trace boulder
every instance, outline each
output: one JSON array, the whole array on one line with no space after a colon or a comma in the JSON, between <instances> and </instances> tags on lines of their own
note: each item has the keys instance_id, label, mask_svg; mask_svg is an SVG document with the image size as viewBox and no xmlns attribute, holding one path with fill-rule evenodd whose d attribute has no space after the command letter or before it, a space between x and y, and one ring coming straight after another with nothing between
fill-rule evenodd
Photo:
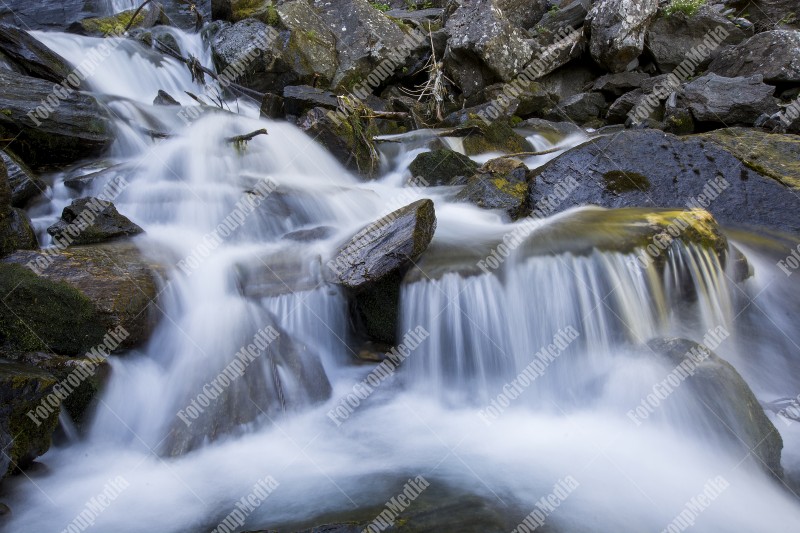
<instances>
[{"instance_id":1,"label":"boulder","mask_svg":"<svg viewBox=\"0 0 800 533\"><path fill-rule=\"evenodd\" d=\"M369 179L376 178L380 167L379 156L374 144L374 138L378 133L373 119L368 117L369 113L368 108L361 106L348 114L335 114L327 109L316 107L308 111L301 119L298 125L301 129L322 145L347 168L356 172Z\"/></svg>"},{"instance_id":2,"label":"boulder","mask_svg":"<svg viewBox=\"0 0 800 533\"><path fill-rule=\"evenodd\" d=\"M795 135L777 134L770 134L757 129L741 128L726 128L695 136L698 138L710 141L734 155L745 165L754 171L777 180L787 187L800 191L800 137Z\"/></svg>"},{"instance_id":3,"label":"boulder","mask_svg":"<svg viewBox=\"0 0 800 533\"><path fill-rule=\"evenodd\" d=\"M39 369L33 366L13 363L0 358L0 442L3 452L0 456L0 480L15 471L27 468L35 458L45 453L51 445L51 437L58 424L58 410L49 416L41 417L38 425L26 414L31 411L35 411L57 383L57 378L48 372Z\"/></svg>"},{"instance_id":4,"label":"boulder","mask_svg":"<svg viewBox=\"0 0 800 533\"><path fill-rule=\"evenodd\" d=\"M380 65L393 71L413 62L417 51L428 48L427 34L420 32L411 32L409 28L388 18L385 14L375 8L366 0L314 0L312 6L329 31L336 36L333 40L338 59L338 67L331 83L331 87L342 92L348 91L357 83L367 79Z\"/></svg>"},{"instance_id":5,"label":"boulder","mask_svg":"<svg viewBox=\"0 0 800 533\"><path fill-rule=\"evenodd\" d=\"M46 191L47 185L30 170L19 158L9 151L0 151L0 156L5 166L8 173L8 181L11 188L11 204L15 207L24 208L28 201Z\"/></svg>"},{"instance_id":6,"label":"boulder","mask_svg":"<svg viewBox=\"0 0 800 533\"><path fill-rule=\"evenodd\" d=\"M597 0L588 15L591 29L590 52L593 59L604 68L612 73L625 71L629 65L640 56L643 50L646 32L655 18L658 8L659 0Z\"/></svg>"},{"instance_id":7,"label":"boulder","mask_svg":"<svg viewBox=\"0 0 800 533\"><path fill-rule=\"evenodd\" d=\"M309 86L286 86L283 90L283 107L286 114L290 115L299 116L310 109L316 107L320 107L330 109L335 109L338 105L338 101L336 95L331 92Z\"/></svg>"},{"instance_id":8,"label":"boulder","mask_svg":"<svg viewBox=\"0 0 800 533\"><path fill-rule=\"evenodd\" d=\"M702 421L702 430L709 432L711 437L720 438L725 446L729 446L744 457L752 453L760 460L754 461L758 466L778 478L782 477L783 471L780 460L783 442L779 432L765 414L762 407L750 388L735 368L704 345L682 338L658 339L648 341L648 347L662 358L672 369L682 364L695 364L693 373L687 377L683 385L673 392L695 406L694 412Z\"/></svg>"},{"instance_id":9,"label":"boulder","mask_svg":"<svg viewBox=\"0 0 800 533\"><path fill-rule=\"evenodd\" d=\"M747 34L726 17L713 9L705 7L693 15L677 12L670 15L659 17L650 28L647 35L646 44L661 73L669 73L676 69L691 53L693 49L701 50L709 54L706 60L697 64L698 71L706 66L720 52L718 46L736 45L748 38Z\"/></svg>"},{"instance_id":10,"label":"boulder","mask_svg":"<svg viewBox=\"0 0 800 533\"><path fill-rule=\"evenodd\" d=\"M479 165L463 154L447 149L441 149L422 153L413 160L409 167L412 177L424 179L430 186L447 185L455 185L463 183L463 179L474 174Z\"/></svg>"},{"instance_id":11,"label":"boulder","mask_svg":"<svg viewBox=\"0 0 800 533\"><path fill-rule=\"evenodd\" d=\"M535 49L523 30L515 26L506 18L501 10L494 9L496 1L482 2L475 0L465 0L448 19L445 27L450 35L444 61L448 75L462 91L467 98L480 92L487 86L497 81L510 82L523 70L534 57Z\"/></svg>"},{"instance_id":12,"label":"boulder","mask_svg":"<svg viewBox=\"0 0 800 533\"><path fill-rule=\"evenodd\" d=\"M593 93L581 93L567 98L562 101L544 117L552 121L569 120L579 124L586 124L605 115L606 110L608 106L605 99L602 94L591 92Z\"/></svg>"},{"instance_id":13,"label":"boulder","mask_svg":"<svg viewBox=\"0 0 800 533\"><path fill-rule=\"evenodd\" d=\"M761 115L775 113L778 109L777 101L773 96L774 87L764 84L760 75L748 77L727 78L711 73L696 79L685 85L679 90L677 98L677 107L688 109L695 121L701 123L719 123L727 125L743 125L752 126Z\"/></svg>"},{"instance_id":14,"label":"boulder","mask_svg":"<svg viewBox=\"0 0 800 533\"><path fill-rule=\"evenodd\" d=\"M746 167L733 155L712 142L696 138L681 138L655 130L630 130L593 139L568 151L532 172L533 176L531 204L556 193L565 176L573 176L579 185L565 197L553 203L552 214L572 207L590 204L613 208L626 207L681 207L690 206L708 209L721 224L763 227L800 234L800 220L796 215L800 202L795 192L773 179L762 175Z\"/></svg>"},{"instance_id":15,"label":"boulder","mask_svg":"<svg viewBox=\"0 0 800 533\"><path fill-rule=\"evenodd\" d=\"M0 333L6 344L19 351L49 351L68 356L79 355L102 343L108 331L123 328L128 335L120 347L127 348L139 345L148 339L158 320L158 310L155 304L159 290L160 267L147 262L135 246L128 243L112 243L92 246L72 247L62 250L32 251L18 251L3 258L0 263L3 274L0 278L6 298L0 321Z\"/></svg>"},{"instance_id":16,"label":"boulder","mask_svg":"<svg viewBox=\"0 0 800 533\"><path fill-rule=\"evenodd\" d=\"M27 75L59 84L67 78L73 69L66 60L33 37L27 31L8 25L0 24L0 51L22 70Z\"/></svg>"},{"instance_id":17,"label":"boulder","mask_svg":"<svg viewBox=\"0 0 800 533\"><path fill-rule=\"evenodd\" d=\"M521 135L514 130L509 119L499 118L488 123L478 118L470 118L460 129L457 136L463 136L463 145L466 155L475 155L493 152L512 153L519 153L533 150L531 144Z\"/></svg>"},{"instance_id":18,"label":"boulder","mask_svg":"<svg viewBox=\"0 0 800 533\"><path fill-rule=\"evenodd\" d=\"M719 75L729 77L761 75L765 81L771 84L789 83L800 84L800 31L786 30L775 30L757 34L741 44L734 46L722 51L714 61L709 65L708 70Z\"/></svg>"},{"instance_id":19,"label":"boulder","mask_svg":"<svg viewBox=\"0 0 800 533\"><path fill-rule=\"evenodd\" d=\"M355 324L360 324L369 340L393 344L395 341L399 302L400 284L406 272L428 247L436 228L436 219L433 202L425 198L401 208L364 227L338 249L337 253L328 264L333 274L332 281L344 287L352 298Z\"/></svg>"},{"instance_id":20,"label":"boulder","mask_svg":"<svg viewBox=\"0 0 800 533\"><path fill-rule=\"evenodd\" d=\"M113 129L110 119L94 98L86 94L74 92L68 95L52 113L40 108L41 113L36 112L38 106L53 93L53 84L43 80L20 75L7 71L0 71L0 84L4 89L0 97L0 131L7 139L13 139L4 146L20 156L24 162L34 167L49 164L65 164L94 155L99 155L109 147L113 140Z\"/></svg>"},{"instance_id":21,"label":"boulder","mask_svg":"<svg viewBox=\"0 0 800 533\"><path fill-rule=\"evenodd\" d=\"M633 90L641 88L642 84L645 80L649 79L649 75L642 72L623 72L614 74L607 74L597 79L593 85L592 90L597 92L601 92L609 96L614 96L618 97Z\"/></svg>"},{"instance_id":22,"label":"boulder","mask_svg":"<svg viewBox=\"0 0 800 533\"><path fill-rule=\"evenodd\" d=\"M456 195L456 200L470 202L484 209L499 209L504 211L511 220L516 220L529 214L529 189L527 179L528 168L520 160L512 158L498 158L489 161L477 170L475 174L468 178L465 187Z\"/></svg>"},{"instance_id":23,"label":"boulder","mask_svg":"<svg viewBox=\"0 0 800 533\"><path fill-rule=\"evenodd\" d=\"M71 245L82 245L98 243L131 236L143 233L144 230L119 213L113 203L95 198L87 197L74 200L71 204L63 209L61 219L46 230L57 241L63 241ZM69 230L75 232L75 236Z\"/></svg>"}]
</instances>

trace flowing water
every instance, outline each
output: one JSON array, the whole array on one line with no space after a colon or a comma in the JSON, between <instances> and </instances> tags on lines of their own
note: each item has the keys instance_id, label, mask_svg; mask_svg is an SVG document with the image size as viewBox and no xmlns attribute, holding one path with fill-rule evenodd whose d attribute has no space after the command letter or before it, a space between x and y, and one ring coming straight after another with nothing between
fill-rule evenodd
<instances>
[{"instance_id":1,"label":"flowing water","mask_svg":"<svg viewBox=\"0 0 800 533\"><path fill-rule=\"evenodd\" d=\"M159 88L189 105L197 105L182 92L204 93L184 66L126 41L115 48L88 83L115 116L120 138L102 165L122 165L128 184L114 204L148 233L134 240L144 253L167 266L159 302L161 323L146 347L112 360L112 377L85 435L64 440L39 460L48 467L9 481L5 497L13 511L5 531L43 533L64 530L109 481L121 475L129 486L98 516L92 530L118 533L211 531L262 478L272 475L280 485L248 518L244 530L319 522L326 517L380 508L408 478L423 475L433 486L475 497L499 514L510 531L560 479L571 476L579 485L547 519L548 531L662 531L711 478L722 476L731 484L697 519L696 531L790 532L800 524L800 501L788 488L766 475L746 449L722 444L708 427L707 412L689 396L669 398L654 416L639 426L627 415L671 369L641 347L652 337L680 336L699 341L714 328L731 332L715 350L741 372L761 401L800 393L797 369L798 331L790 313L800 293L797 283L774 268L774 258L743 237L737 242L754 267L755 276L736 284L711 252L691 246L671 247L664 273L634 267L631 256L614 252L529 254L522 245L492 275L473 271L445 250L490 247L515 228L496 213L449 201L449 189L404 187L409 162L425 148L432 132L415 132L383 145L384 178L364 184L292 124L259 119L253 103L228 104L240 113L203 113L188 123L177 116L179 109L151 106ZM402 290L399 332L423 332L398 371L375 384L345 416L331 415L375 367L356 363L344 295L324 280L325 262L339 243L367 223L424 196L435 200L438 227L429 255L445 267L410 279ZM177 414L268 325L280 330L281 349L302 351L303 369L279 357L258 361L188 428ZM535 381L506 406L494 403L504 390L551 343L560 351ZM52 198L30 210L38 229L46 228L77 193L63 185L64 174L50 176ZM244 200L266 185L269 192L257 196L261 204L217 246L208 246L207 236ZM800 473L800 425L772 417L784 440L783 466L789 478ZM36 36L77 65L98 39L52 33ZM211 68L209 53L198 36L171 30L184 55L193 54ZM304 243L282 237L291 231L327 227L326 238ZM261 128L269 131L238 149L225 139ZM585 210L575 210L546 219L543 226L559 226ZM81 195L98 194L108 181L98 178ZM169 139L153 140L146 131L169 132ZM530 134L537 148L552 147L544 138ZM533 167L558 154L527 161ZM196 259L188 269L177 266L191 256ZM579 137L563 141L564 149L581 141Z\"/></svg>"}]
</instances>

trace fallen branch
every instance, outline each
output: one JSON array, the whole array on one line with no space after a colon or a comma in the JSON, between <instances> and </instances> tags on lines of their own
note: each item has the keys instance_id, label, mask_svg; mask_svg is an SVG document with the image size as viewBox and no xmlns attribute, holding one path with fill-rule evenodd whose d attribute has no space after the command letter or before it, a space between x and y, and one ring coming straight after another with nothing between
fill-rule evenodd
<instances>
[{"instance_id":1,"label":"fallen branch","mask_svg":"<svg viewBox=\"0 0 800 533\"><path fill-rule=\"evenodd\" d=\"M522 152L510 154L503 155L498 157L499 158L527 157L531 157L551 154L557 152L562 151L567 149L567 147L555 147L553 148L536 152Z\"/></svg>"},{"instance_id":2,"label":"fallen branch","mask_svg":"<svg viewBox=\"0 0 800 533\"><path fill-rule=\"evenodd\" d=\"M245 143L253 139L254 137L262 135L267 135L268 131L264 128L257 130L250 133L227 138L225 142L239 144Z\"/></svg>"}]
</instances>

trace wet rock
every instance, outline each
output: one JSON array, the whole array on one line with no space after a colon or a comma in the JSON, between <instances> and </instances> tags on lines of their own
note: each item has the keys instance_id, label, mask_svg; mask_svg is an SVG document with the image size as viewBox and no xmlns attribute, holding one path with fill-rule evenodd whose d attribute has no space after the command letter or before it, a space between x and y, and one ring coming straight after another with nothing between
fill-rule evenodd
<instances>
[{"instance_id":1,"label":"wet rock","mask_svg":"<svg viewBox=\"0 0 800 533\"><path fill-rule=\"evenodd\" d=\"M11 60L27 75L59 84L67 78L73 69L65 59L47 47L24 30L0 23L0 51Z\"/></svg>"},{"instance_id":2,"label":"wet rock","mask_svg":"<svg viewBox=\"0 0 800 533\"><path fill-rule=\"evenodd\" d=\"M771 134L756 129L740 128L726 128L699 135L697 138L711 141L732 154L740 160L749 168L763 175L768 176L778 181L787 187L800 191L800 137L795 135Z\"/></svg>"},{"instance_id":3,"label":"wet rock","mask_svg":"<svg viewBox=\"0 0 800 533\"><path fill-rule=\"evenodd\" d=\"M618 97L633 90L641 88L643 82L650 78L647 74L640 72L624 72L615 74L607 74L597 79L592 88L593 91L598 91L608 95Z\"/></svg>"},{"instance_id":4,"label":"wet rock","mask_svg":"<svg viewBox=\"0 0 800 533\"><path fill-rule=\"evenodd\" d=\"M335 228L328 226L320 226L312 228L297 230L285 234L282 238L286 240L290 240L300 242L308 242L327 239L335 234Z\"/></svg>"},{"instance_id":5,"label":"wet rock","mask_svg":"<svg viewBox=\"0 0 800 533\"><path fill-rule=\"evenodd\" d=\"M543 136L554 145L570 135L583 134L585 130L571 122L555 122L536 118L532 118L526 120L519 124L519 128L532 130L536 133Z\"/></svg>"},{"instance_id":6,"label":"wet rock","mask_svg":"<svg viewBox=\"0 0 800 533\"><path fill-rule=\"evenodd\" d=\"M605 115L607 104L604 97L598 93L580 93L564 100L548 113L545 118L556 121L566 119L574 122L578 124L586 124Z\"/></svg>"},{"instance_id":7,"label":"wet rock","mask_svg":"<svg viewBox=\"0 0 800 533\"><path fill-rule=\"evenodd\" d=\"M154 303L157 299L160 266L149 263L135 246L127 243L112 243L92 246L71 247L64 250L32 251L18 251L3 258L0 266L7 306L0 317L0 335L17 350L26 352L51 350L61 355L78 355L101 343L108 331L122 328L129 334L122 344L122 348L134 347L148 339L158 320L159 312Z\"/></svg>"},{"instance_id":8,"label":"wet rock","mask_svg":"<svg viewBox=\"0 0 800 533\"><path fill-rule=\"evenodd\" d=\"M449 76L463 92L466 97L477 94L487 86L497 81L510 81L526 67L534 55L534 48L524 32L509 21L495 5L495 0L489 2L492 6L473 0L467 0L461 4L446 22L446 29L450 34L447 51L444 59L445 67Z\"/></svg>"},{"instance_id":9,"label":"wet rock","mask_svg":"<svg viewBox=\"0 0 800 533\"><path fill-rule=\"evenodd\" d=\"M696 406L696 414L704 420L704 429L714 437L721 437L726 445L745 455L753 454L760 460L754 461L758 466L778 478L783 475L780 459L783 442L779 432L765 414L759 402L745 381L733 366L703 345L686 339L670 338L649 340L648 347L661 356L672 368L681 365L694 365L694 373L685 379L685 385L674 392Z\"/></svg>"},{"instance_id":10,"label":"wet rock","mask_svg":"<svg viewBox=\"0 0 800 533\"><path fill-rule=\"evenodd\" d=\"M0 455L0 479L17 470L27 468L35 458L45 453L51 445L51 437L58 423L58 406L53 413L39 418L39 425L26 415L30 411L35 411L45 397L52 392L53 386L58 382L54 375L32 366L13 363L0 358L0 443L4 452Z\"/></svg>"},{"instance_id":11,"label":"wet rock","mask_svg":"<svg viewBox=\"0 0 800 533\"><path fill-rule=\"evenodd\" d=\"M567 175L572 176L579 186L552 204L552 214L575 206L591 204L606 207L684 207L688 205L708 209L721 224L765 227L795 233L800 233L800 220L794 215L800 207L799 198L782 184L747 168L733 155L713 143L695 138L680 138L655 130L632 130L593 139L568 151L533 172L531 204L535 206L539 200L555 193Z\"/></svg>"},{"instance_id":12,"label":"wet rock","mask_svg":"<svg viewBox=\"0 0 800 533\"><path fill-rule=\"evenodd\" d=\"M218 72L233 72L232 79L236 83L260 92L281 92L283 86L297 82L297 75L284 60L280 49L273 45L275 30L263 22L253 19L246 19L231 25L220 24L220 29L214 36L211 42L212 53ZM240 61L247 51L251 51L252 60Z\"/></svg>"},{"instance_id":13,"label":"wet rock","mask_svg":"<svg viewBox=\"0 0 800 533\"><path fill-rule=\"evenodd\" d=\"M710 8L704 7L697 13L690 16L680 12L658 18L648 31L646 43L661 72L666 73L672 72L689 56L693 49L706 50L710 57L696 66L700 72L719 52L718 46L739 44L749 36L725 16Z\"/></svg>"},{"instance_id":14,"label":"wet rock","mask_svg":"<svg viewBox=\"0 0 800 533\"><path fill-rule=\"evenodd\" d=\"M57 240L67 242L71 245L81 245L98 243L121 238L128 237L143 233L144 230L119 213L113 203L95 198L87 197L74 200L70 205L64 208L60 220L48 228L47 232Z\"/></svg>"},{"instance_id":15,"label":"wet rock","mask_svg":"<svg viewBox=\"0 0 800 533\"><path fill-rule=\"evenodd\" d=\"M153 105L174 106L180 106L180 103L176 100L168 93L162 90L159 90L158 93L153 102Z\"/></svg>"},{"instance_id":16,"label":"wet rock","mask_svg":"<svg viewBox=\"0 0 800 533\"><path fill-rule=\"evenodd\" d=\"M778 110L777 103L773 96L774 88L764 83L759 75L750 77L726 78L712 73L696 79L682 87L678 93L677 106L688 109L697 123L719 123L727 125L752 125L763 114L772 114Z\"/></svg>"},{"instance_id":17,"label":"wet rock","mask_svg":"<svg viewBox=\"0 0 800 533\"><path fill-rule=\"evenodd\" d=\"M474 118L464 123L462 132L464 132L463 145L466 155L474 155L492 152L517 153L531 151L532 147L528 141L514 130L509 119L500 118L487 123L480 119Z\"/></svg>"},{"instance_id":18,"label":"wet rock","mask_svg":"<svg viewBox=\"0 0 800 533\"><path fill-rule=\"evenodd\" d=\"M512 158L498 158L489 161L482 166L467 180L466 185L456 196L457 200L470 202L484 209L499 209L505 211L513 221L529 214L528 194L529 190L527 179L528 170L522 161Z\"/></svg>"},{"instance_id":19,"label":"wet rock","mask_svg":"<svg viewBox=\"0 0 800 533\"><path fill-rule=\"evenodd\" d=\"M338 106L338 101L336 95L331 92L309 86L285 86L283 92L283 102L285 113L289 115L300 116L305 112L315 107L334 109Z\"/></svg>"},{"instance_id":20,"label":"wet rock","mask_svg":"<svg viewBox=\"0 0 800 533\"><path fill-rule=\"evenodd\" d=\"M126 27L131 29L152 27L157 23L168 24L169 20L163 12L160 3L151 3L138 13L135 9L121 12L110 16L85 18L69 27L70 32L91 36L102 37L124 33Z\"/></svg>"},{"instance_id":21,"label":"wet rock","mask_svg":"<svg viewBox=\"0 0 800 533\"><path fill-rule=\"evenodd\" d=\"M47 187L45 183L32 172L30 168L10 151L0 151L0 156L5 166L8 173L8 181L11 188L11 202L12 206L20 208L24 207L29 200L45 192Z\"/></svg>"},{"instance_id":22,"label":"wet rock","mask_svg":"<svg viewBox=\"0 0 800 533\"><path fill-rule=\"evenodd\" d=\"M346 114L335 114L330 110L318 107L310 110L303 116L298 126L315 140L321 144L346 167L369 179L376 177L379 171L380 163L373 139L378 133L374 120L368 117L369 111L364 107L360 107L353 112Z\"/></svg>"},{"instance_id":23,"label":"wet rock","mask_svg":"<svg viewBox=\"0 0 800 533\"><path fill-rule=\"evenodd\" d=\"M95 155L99 155L108 148L113 140L113 130L110 119L92 96L79 93L69 94L52 113L46 112L36 113L37 107L53 93L53 84L46 81L19 75L6 71L0 71L0 83L4 89L0 97L0 131L6 138L15 139L5 146L18 154L24 162L34 167L47 164L64 164Z\"/></svg>"},{"instance_id":24,"label":"wet rock","mask_svg":"<svg viewBox=\"0 0 800 533\"><path fill-rule=\"evenodd\" d=\"M479 165L463 154L447 149L441 149L419 154L409 166L412 177L424 179L431 186L446 185L454 185L459 184L459 178L463 178L473 175Z\"/></svg>"},{"instance_id":25,"label":"wet rock","mask_svg":"<svg viewBox=\"0 0 800 533\"><path fill-rule=\"evenodd\" d=\"M5 165L0 162L0 255L19 249L32 249L38 246L35 234L26 213L20 209L12 207L13 192L10 186Z\"/></svg>"},{"instance_id":26,"label":"wet rock","mask_svg":"<svg viewBox=\"0 0 800 533\"><path fill-rule=\"evenodd\" d=\"M708 67L709 71L722 76L731 77L761 75L766 82L771 84L786 83L800 83L800 31L784 30L776 30L757 34L745 42L722 51L714 61Z\"/></svg>"},{"instance_id":27,"label":"wet rock","mask_svg":"<svg viewBox=\"0 0 800 533\"><path fill-rule=\"evenodd\" d=\"M363 327L364 332L369 340L394 344L397 324L400 284L406 272L428 247L436 228L436 219L433 202L425 199L413 203L387 215L360 230L340 248L329 264L334 274L333 281L346 289L350 295L354 310L354 320Z\"/></svg>"},{"instance_id":28,"label":"wet rock","mask_svg":"<svg viewBox=\"0 0 800 533\"><path fill-rule=\"evenodd\" d=\"M635 60L640 56L643 50L646 32L655 18L658 8L658 0L597 0L587 16L591 26L590 51L592 58L600 65L612 73L624 71Z\"/></svg>"}]
</instances>

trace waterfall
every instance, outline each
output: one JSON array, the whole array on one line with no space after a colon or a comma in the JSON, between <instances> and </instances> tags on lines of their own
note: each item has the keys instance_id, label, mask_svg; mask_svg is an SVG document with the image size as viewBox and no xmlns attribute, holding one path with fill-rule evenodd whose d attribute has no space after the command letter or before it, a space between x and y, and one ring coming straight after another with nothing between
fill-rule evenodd
<instances>
[{"instance_id":1,"label":"waterfall","mask_svg":"<svg viewBox=\"0 0 800 533\"><path fill-rule=\"evenodd\" d=\"M129 184L114 204L147 232L134 242L154 262L165 266L159 301L160 324L147 345L112 360L112 376L85 435L53 448L41 459L49 469L10 481L9 502L14 511L4 531L62 531L109 480L121 475L129 485L96 519L95 531L173 533L211 530L260 477L274 476L280 487L250 515L243 530L301 524L342 511L381 506L398 481L421 474L442 486L467 488L501 516L523 518L563 475L573 476L581 485L552 519L554 531L661 531L709 479L722 474L731 486L703 514L697 531L783 531L800 522L800 507L786 489L719 443L693 404L676 398L651 420L637 427L627 415L671 369L646 346L652 338L680 336L700 342L720 327L731 333L715 351L736 366L761 399L785 395L800 386L793 361L800 339L780 336L800 293L794 280L769 277L770 257L743 238L731 240L755 267L752 279L734 282L718 254L676 241L660 265L636 266L634 252L555 250L545 254L520 246L492 273L474 268L483 251L514 227L497 213L451 202L447 189L405 187L408 165L435 133L421 131L396 137L383 150L387 171L378 182L362 183L295 125L259 118L253 103L229 101L226 110L205 111L183 121L181 110L200 108L185 92L205 93L183 64L128 41L119 43L88 79L86 88L111 110L119 136L104 164L123 171ZM424 272L411 273L402 287L399 334L424 329L405 360L375 385L375 364L357 364L345 293L325 281L324 262L341 242L366 224L421 197L435 200L438 226ZM223 374L238 352L257 341L271 348L196 417L189 408L205 386ZM47 206L36 206L37 227L47 227L73 197L100 193L107 180L99 178L79 193L63 186L64 173L49 176L57 193ZM77 66L101 41L96 38L35 31L35 36ZM773 418L785 441L785 468L800 471L800 429ZM199 36L169 29L182 51L213 69L210 53ZM210 244L209 237L244 200L259 204L223 240ZM518 375L528 383L507 408L496 401ZM326 227L313 243L286 239L289 232ZM556 145L538 136L536 149L567 148L586 138L579 134ZM546 219L546 227L561 227L586 210L578 209ZM153 107L158 90L166 90L185 107ZM268 131L237 148L228 139L262 128ZM353 407L345 402L363 382L372 390ZM532 167L546 163L555 153L527 160ZM154 140L147 131L168 132L168 138ZM114 0L114 11L131 6Z\"/></svg>"}]
</instances>

